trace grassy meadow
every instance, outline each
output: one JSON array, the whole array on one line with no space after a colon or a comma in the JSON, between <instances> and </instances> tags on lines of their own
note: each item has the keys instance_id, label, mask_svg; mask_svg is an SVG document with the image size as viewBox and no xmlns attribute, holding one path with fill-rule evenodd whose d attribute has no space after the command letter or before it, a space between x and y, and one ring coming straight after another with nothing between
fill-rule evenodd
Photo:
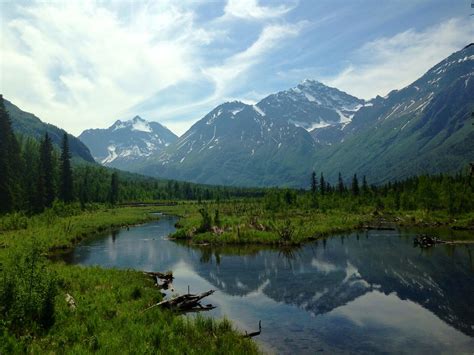
<instances>
[{"instance_id":1,"label":"grassy meadow","mask_svg":"<svg viewBox=\"0 0 474 355\"><path fill-rule=\"evenodd\" d=\"M61 208L61 214L53 209L36 216L11 215L0 218L0 261L2 274L0 280L0 353L131 353L195 354L200 353L257 353L258 349L252 341L244 338L234 329L228 320L218 321L203 317L186 317L156 308L142 312L149 306L161 300L162 296L153 281L138 271L73 266L51 261L46 257L58 249L69 248L83 238L123 226L146 222L155 217L150 214L152 208L109 208L97 205L83 212L71 206L66 210ZM74 301L74 307L67 301L70 295Z\"/></svg>"}]
</instances>

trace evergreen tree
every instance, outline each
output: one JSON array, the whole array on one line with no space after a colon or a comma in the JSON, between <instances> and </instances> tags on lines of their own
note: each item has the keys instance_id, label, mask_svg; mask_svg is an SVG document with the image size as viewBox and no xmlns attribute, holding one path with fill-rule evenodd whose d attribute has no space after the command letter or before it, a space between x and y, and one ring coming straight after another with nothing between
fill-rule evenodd
<instances>
[{"instance_id":1,"label":"evergreen tree","mask_svg":"<svg viewBox=\"0 0 474 355\"><path fill-rule=\"evenodd\" d=\"M111 186L110 197L110 201L112 204L116 204L118 202L119 194L119 183L118 174L115 172L114 172L111 177Z\"/></svg>"},{"instance_id":2,"label":"evergreen tree","mask_svg":"<svg viewBox=\"0 0 474 355\"><path fill-rule=\"evenodd\" d=\"M321 195L324 195L326 191L326 187L327 188L325 180L322 172L321 171L320 180L320 185L319 183Z\"/></svg>"},{"instance_id":3,"label":"evergreen tree","mask_svg":"<svg viewBox=\"0 0 474 355\"><path fill-rule=\"evenodd\" d=\"M338 180L338 184L337 189L339 194L341 195L345 192L345 188L341 173L339 171Z\"/></svg>"},{"instance_id":4,"label":"evergreen tree","mask_svg":"<svg viewBox=\"0 0 474 355\"><path fill-rule=\"evenodd\" d=\"M355 196L359 195L359 185L358 181L357 176L355 173L352 180L352 194Z\"/></svg>"},{"instance_id":5,"label":"evergreen tree","mask_svg":"<svg viewBox=\"0 0 474 355\"><path fill-rule=\"evenodd\" d=\"M317 191L317 181L316 172L314 171L312 172L311 181L311 190L314 195Z\"/></svg>"},{"instance_id":6,"label":"evergreen tree","mask_svg":"<svg viewBox=\"0 0 474 355\"><path fill-rule=\"evenodd\" d=\"M40 143L39 172L37 178L36 196L34 210L38 212L42 211L45 208L51 207L55 198L54 174L53 151L52 141L47 132L45 135Z\"/></svg>"},{"instance_id":7,"label":"evergreen tree","mask_svg":"<svg viewBox=\"0 0 474 355\"><path fill-rule=\"evenodd\" d=\"M8 113L5 108L4 103L3 96L0 94L0 213L9 212L13 210L15 194L14 184L20 176L16 175L15 166L13 159L19 154L19 147L13 132L10 119Z\"/></svg>"},{"instance_id":8,"label":"evergreen tree","mask_svg":"<svg viewBox=\"0 0 474 355\"><path fill-rule=\"evenodd\" d=\"M362 190L362 191L364 195L368 193L369 189L366 178L365 174L363 177Z\"/></svg>"},{"instance_id":9,"label":"evergreen tree","mask_svg":"<svg viewBox=\"0 0 474 355\"><path fill-rule=\"evenodd\" d=\"M65 202L71 202L73 199L73 178L71 164L70 160L71 158L69 147L67 132L63 134L62 147L60 161L60 199Z\"/></svg>"}]
</instances>

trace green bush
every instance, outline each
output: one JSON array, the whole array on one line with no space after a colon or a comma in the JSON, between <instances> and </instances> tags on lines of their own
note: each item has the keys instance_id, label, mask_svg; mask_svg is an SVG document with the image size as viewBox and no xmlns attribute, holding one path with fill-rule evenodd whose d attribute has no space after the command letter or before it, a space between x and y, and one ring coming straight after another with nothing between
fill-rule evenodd
<instances>
[{"instance_id":1,"label":"green bush","mask_svg":"<svg viewBox=\"0 0 474 355\"><path fill-rule=\"evenodd\" d=\"M0 314L3 321L2 328L7 329L12 333L18 336L33 333L41 332L48 329L54 324L55 316L55 298L57 294L57 279L54 273L47 269L44 257L40 254L40 248L35 244L23 251L18 250L10 254L2 266L2 275L0 281Z\"/></svg>"}]
</instances>

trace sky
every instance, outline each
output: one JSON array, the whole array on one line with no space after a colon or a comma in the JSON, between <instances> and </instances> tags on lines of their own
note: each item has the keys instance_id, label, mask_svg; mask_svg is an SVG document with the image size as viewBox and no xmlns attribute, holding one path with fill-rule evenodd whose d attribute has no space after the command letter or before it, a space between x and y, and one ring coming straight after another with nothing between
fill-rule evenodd
<instances>
[{"instance_id":1,"label":"sky","mask_svg":"<svg viewBox=\"0 0 474 355\"><path fill-rule=\"evenodd\" d=\"M35 114L44 121L58 126L76 135L89 128L107 128L118 119L129 119L137 115L151 121L158 121L179 135L216 106L226 101L238 100L254 104L269 94L293 87L305 79L314 79L358 97L368 99L408 85L441 60L474 40L474 18L470 0L286 0L244 0L202 1L192 0L48 1L0 0L0 93L22 109Z\"/></svg>"}]
</instances>

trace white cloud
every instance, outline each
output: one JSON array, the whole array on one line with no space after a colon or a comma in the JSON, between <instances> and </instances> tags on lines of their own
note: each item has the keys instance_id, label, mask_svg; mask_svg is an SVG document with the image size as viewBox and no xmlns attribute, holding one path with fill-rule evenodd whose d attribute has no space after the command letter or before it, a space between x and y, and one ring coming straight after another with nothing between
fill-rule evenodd
<instances>
[{"instance_id":1,"label":"white cloud","mask_svg":"<svg viewBox=\"0 0 474 355\"><path fill-rule=\"evenodd\" d=\"M233 86L233 82L239 78L252 67L259 63L264 57L267 54L276 47L282 44L284 39L297 36L307 23L303 21L296 24L269 25L264 28L255 42L243 51L236 54L230 57L221 65L209 68L204 70L204 74L210 77L216 83L216 88L215 97L220 97L225 95Z\"/></svg>"},{"instance_id":2,"label":"white cloud","mask_svg":"<svg viewBox=\"0 0 474 355\"><path fill-rule=\"evenodd\" d=\"M378 95L384 96L393 89L400 89L408 85L422 75L433 66L455 51L459 50L470 42L474 36L472 28L466 21L458 19L452 19L437 26L421 31L408 30L391 37L382 38L369 42L350 55L349 63L344 70L334 77L323 78L329 85L334 86L356 96L368 99Z\"/></svg>"},{"instance_id":3,"label":"white cloud","mask_svg":"<svg viewBox=\"0 0 474 355\"><path fill-rule=\"evenodd\" d=\"M195 28L192 12L184 11L172 6L148 6L134 9L134 14L128 22L109 9L103 8L95 2L72 2L38 3L19 9L23 16L4 21L2 35L1 92L16 104L49 122L65 128L78 135L82 129L106 125L114 120L119 112L143 100L159 90L182 80L192 78L195 74L198 61L195 55L201 45L212 42L212 34L201 28Z\"/></svg>"},{"instance_id":4,"label":"white cloud","mask_svg":"<svg viewBox=\"0 0 474 355\"><path fill-rule=\"evenodd\" d=\"M225 17L232 17L256 20L268 19L271 18L280 17L284 15L295 7L297 5L290 6L280 5L271 7L263 6L259 5L257 0L229 0L225 7Z\"/></svg>"}]
</instances>

